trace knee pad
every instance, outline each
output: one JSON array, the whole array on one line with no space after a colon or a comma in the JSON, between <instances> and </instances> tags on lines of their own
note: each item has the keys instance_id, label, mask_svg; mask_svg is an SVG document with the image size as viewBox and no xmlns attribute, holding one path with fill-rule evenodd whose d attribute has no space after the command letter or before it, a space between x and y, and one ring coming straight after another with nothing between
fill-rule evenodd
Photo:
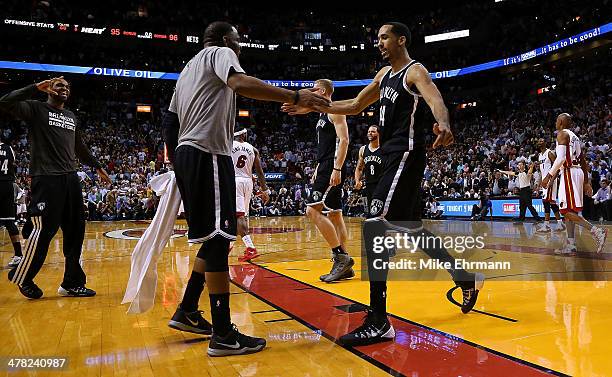
<instances>
[{"instance_id":1,"label":"knee pad","mask_svg":"<svg viewBox=\"0 0 612 377\"><path fill-rule=\"evenodd\" d=\"M197 254L198 258L204 259L206 262L205 272L224 272L229 270L228 255L229 254L230 240L218 235L211 239L202 243L201 247Z\"/></svg>"}]
</instances>

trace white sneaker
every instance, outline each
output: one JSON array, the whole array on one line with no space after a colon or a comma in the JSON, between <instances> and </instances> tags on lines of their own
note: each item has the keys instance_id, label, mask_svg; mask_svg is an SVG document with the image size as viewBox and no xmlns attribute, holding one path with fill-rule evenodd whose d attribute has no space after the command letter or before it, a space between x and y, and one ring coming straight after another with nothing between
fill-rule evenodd
<instances>
[{"instance_id":1,"label":"white sneaker","mask_svg":"<svg viewBox=\"0 0 612 377\"><path fill-rule=\"evenodd\" d=\"M557 228L553 230L556 232L558 232L565 231L566 227L564 223L557 223Z\"/></svg>"},{"instance_id":2,"label":"white sneaker","mask_svg":"<svg viewBox=\"0 0 612 377\"><path fill-rule=\"evenodd\" d=\"M560 255L571 255L576 253L577 251L576 246L568 243L561 249L555 249L554 252L555 254Z\"/></svg>"},{"instance_id":3,"label":"white sneaker","mask_svg":"<svg viewBox=\"0 0 612 377\"><path fill-rule=\"evenodd\" d=\"M22 256L13 256L10 260L8 264L9 269L10 268L13 268L18 266L22 259Z\"/></svg>"},{"instance_id":4,"label":"white sneaker","mask_svg":"<svg viewBox=\"0 0 612 377\"><path fill-rule=\"evenodd\" d=\"M546 224L543 224L537 228L536 231L538 233L547 233L551 231L551 227L550 226Z\"/></svg>"},{"instance_id":5,"label":"white sneaker","mask_svg":"<svg viewBox=\"0 0 612 377\"><path fill-rule=\"evenodd\" d=\"M597 227L593 227L591 231L591 233L595 240L597 245L597 249L596 251L597 253L601 253L605 245L605 243L607 236L608 230L605 228Z\"/></svg>"}]
</instances>

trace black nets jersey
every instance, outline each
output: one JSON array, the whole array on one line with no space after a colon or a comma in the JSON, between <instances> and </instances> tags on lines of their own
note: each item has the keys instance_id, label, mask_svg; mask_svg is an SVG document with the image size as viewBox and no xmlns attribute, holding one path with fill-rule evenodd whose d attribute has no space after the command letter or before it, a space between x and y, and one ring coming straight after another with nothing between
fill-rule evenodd
<instances>
[{"instance_id":1,"label":"black nets jersey","mask_svg":"<svg viewBox=\"0 0 612 377\"><path fill-rule=\"evenodd\" d=\"M367 186L374 185L378 182L379 178L382 168L382 155L380 147L375 149L373 152L370 148L369 145L365 145L363 154L364 164L364 173Z\"/></svg>"},{"instance_id":2,"label":"black nets jersey","mask_svg":"<svg viewBox=\"0 0 612 377\"><path fill-rule=\"evenodd\" d=\"M390 69L383 78L380 84L380 99L379 120L381 131L381 149L383 154L407 151L425 147L425 130L433 125L431 111L417 90L408 88L405 81L405 76L410 67L419 63L413 60L406 67L395 73Z\"/></svg>"},{"instance_id":3,"label":"black nets jersey","mask_svg":"<svg viewBox=\"0 0 612 377\"><path fill-rule=\"evenodd\" d=\"M336 153L339 140L337 137L334 124L329 119L328 114L322 113L320 116L316 125L317 139L317 160L321 162L326 160L335 158Z\"/></svg>"},{"instance_id":4,"label":"black nets jersey","mask_svg":"<svg viewBox=\"0 0 612 377\"><path fill-rule=\"evenodd\" d=\"M15 155L13 150L10 145L6 144L0 143L0 181L15 181Z\"/></svg>"}]
</instances>

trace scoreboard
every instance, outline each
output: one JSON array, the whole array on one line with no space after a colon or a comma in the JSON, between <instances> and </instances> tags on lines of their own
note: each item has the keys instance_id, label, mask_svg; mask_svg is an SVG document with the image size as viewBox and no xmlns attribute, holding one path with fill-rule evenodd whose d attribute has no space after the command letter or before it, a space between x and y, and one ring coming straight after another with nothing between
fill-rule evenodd
<instances>
[{"instance_id":1,"label":"scoreboard","mask_svg":"<svg viewBox=\"0 0 612 377\"><path fill-rule=\"evenodd\" d=\"M146 39L155 40L166 40L175 43L179 42L196 44L200 43L200 37L196 35L180 35L177 33L161 33L150 31L142 31L138 32L133 30L124 29L115 26L97 27L76 24L60 23L50 23L9 19L4 19L4 25L10 25L49 30L53 30L64 33L82 33L103 36L110 36L114 38Z\"/></svg>"}]
</instances>

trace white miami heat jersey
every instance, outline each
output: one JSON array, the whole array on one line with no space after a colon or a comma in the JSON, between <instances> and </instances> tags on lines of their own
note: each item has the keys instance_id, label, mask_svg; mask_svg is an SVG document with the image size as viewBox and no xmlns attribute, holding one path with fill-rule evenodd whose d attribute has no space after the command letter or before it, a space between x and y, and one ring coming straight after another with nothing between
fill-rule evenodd
<instances>
[{"instance_id":1,"label":"white miami heat jersey","mask_svg":"<svg viewBox=\"0 0 612 377\"><path fill-rule=\"evenodd\" d=\"M565 128L565 132L569 135L569 142L568 149L566 149L566 159L563 166L568 168L574 165L579 165L579 158L581 154L581 144L580 139L571 131Z\"/></svg>"},{"instance_id":2,"label":"white miami heat jersey","mask_svg":"<svg viewBox=\"0 0 612 377\"><path fill-rule=\"evenodd\" d=\"M546 177L552 166L553 161L550 160L549 155L551 151L550 149L546 149L545 151L539 154L538 158L539 166L541 174L541 177Z\"/></svg>"},{"instance_id":3,"label":"white miami heat jersey","mask_svg":"<svg viewBox=\"0 0 612 377\"><path fill-rule=\"evenodd\" d=\"M241 142L234 140L232 148L232 156L235 172L235 177L252 178L252 173L253 165L255 157L255 150L253 146L247 142Z\"/></svg>"}]
</instances>

